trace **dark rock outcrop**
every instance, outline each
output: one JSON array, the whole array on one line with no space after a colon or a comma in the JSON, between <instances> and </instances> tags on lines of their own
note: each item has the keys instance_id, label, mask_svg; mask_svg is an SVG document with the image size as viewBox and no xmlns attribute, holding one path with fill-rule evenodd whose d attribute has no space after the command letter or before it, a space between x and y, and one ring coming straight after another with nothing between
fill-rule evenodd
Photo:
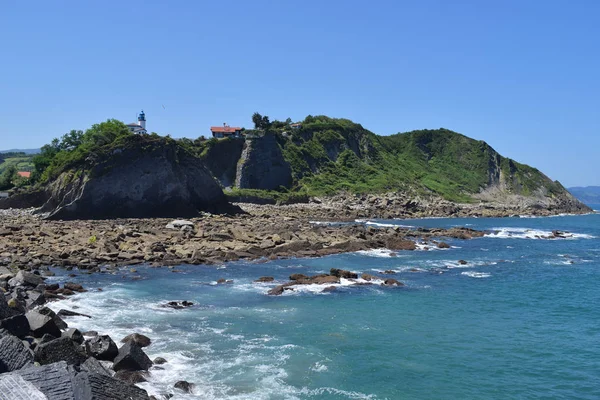
<instances>
[{"instance_id":1,"label":"dark rock outcrop","mask_svg":"<svg viewBox=\"0 0 600 400\"><path fill-rule=\"evenodd\" d=\"M54 362L65 361L71 365L79 365L84 362L87 358L84 354L81 348L76 345L69 337L61 337L44 344L38 345L35 350L35 358L41 365L56 363Z\"/></svg>"},{"instance_id":2,"label":"dark rock outcrop","mask_svg":"<svg viewBox=\"0 0 600 400\"><path fill-rule=\"evenodd\" d=\"M186 381L179 381L175 383L174 387L183 391L186 393L192 393L192 390L194 386L195 385Z\"/></svg>"},{"instance_id":3,"label":"dark rock outcrop","mask_svg":"<svg viewBox=\"0 0 600 400\"><path fill-rule=\"evenodd\" d=\"M134 342L139 346L142 347L146 347L150 345L152 340L148 337L144 335L138 333L134 333L124 337L121 341L121 343Z\"/></svg>"},{"instance_id":4,"label":"dark rock outcrop","mask_svg":"<svg viewBox=\"0 0 600 400\"><path fill-rule=\"evenodd\" d=\"M20 338L22 338L28 335L30 330L30 326L27 318L22 314L7 318L0 321L0 329L4 329L11 334Z\"/></svg>"},{"instance_id":5,"label":"dark rock outcrop","mask_svg":"<svg viewBox=\"0 0 600 400\"><path fill-rule=\"evenodd\" d=\"M128 217L174 217L197 216L200 211L220 212L229 208L222 189L201 160L189 153L175 142L168 139L154 139L149 136L136 135L128 138L126 143L100 154L88 158L85 165L81 165L63 173L48 185L47 189L51 196L40 211L49 213L49 219L98 219Z\"/></svg>"},{"instance_id":6,"label":"dark rock outcrop","mask_svg":"<svg viewBox=\"0 0 600 400\"><path fill-rule=\"evenodd\" d=\"M95 336L85 341L85 345L86 351L88 355L95 358L99 360L113 361L119 352L117 346L111 338L107 335L102 335L100 336Z\"/></svg>"},{"instance_id":7,"label":"dark rock outcrop","mask_svg":"<svg viewBox=\"0 0 600 400\"><path fill-rule=\"evenodd\" d=\"M269 190L279 189L281 187L290 187L292 183L292 170L289 164L284 158L281 148L274 134L267 134L261 137L245 140L244 147L238 165L236 177L236 187L241 188L245 188Z\"/></svg>"},{"instance_id":8,"label":"dark rock outcrop","mask_svg":"<svg viewBox=\"0 0 600 400\"><path fill-rule=\"evenodd\" d=\"M61 337L61 331L57 326L53 318L48 315L44 315L37 311L31 311L26 314L25 315L29 323L30 329L35 337L41 337L45 334L49 334L55 337Z\"/></svg>"},{"instance_id":9,"label":"dark rock outcrop","mask_svg":"<svg viewBox=\"0 0 600 400\"><path fill-rule=\"evenodd\" d=\"M113 368L115 371L126 370L134 371L147 370L152 366L152 362L144 352L141 347L132 341L127 341L119 350L118 354L113 363Z\"/></svg>"}]
</instances>

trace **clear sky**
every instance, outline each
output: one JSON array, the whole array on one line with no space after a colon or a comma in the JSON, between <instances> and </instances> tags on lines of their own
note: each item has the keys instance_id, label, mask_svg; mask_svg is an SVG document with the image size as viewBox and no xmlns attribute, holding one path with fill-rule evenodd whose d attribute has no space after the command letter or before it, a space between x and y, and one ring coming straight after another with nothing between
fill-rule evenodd
<instances>
[{"instance_id":1,"label":"clear sky","mask_svg":"<svg viewBox=\"0 0 600 400\"><path fill-rule=\"evenodd\" d=\"M38 147L73 129L82 129L112 117L131 123L142 108L146 113L148 130L181 138L209 135L209 126L225 123L251 127L251 114L256 111L276 119L302 120L308 114L348 118L381 135L418 129L444 127L486 141L502 154L536 167L567 186L600 184L600 0L439 1L265 0L241 1L5 1L0 6L0 149Z\"/></svg>"}]
</instances>

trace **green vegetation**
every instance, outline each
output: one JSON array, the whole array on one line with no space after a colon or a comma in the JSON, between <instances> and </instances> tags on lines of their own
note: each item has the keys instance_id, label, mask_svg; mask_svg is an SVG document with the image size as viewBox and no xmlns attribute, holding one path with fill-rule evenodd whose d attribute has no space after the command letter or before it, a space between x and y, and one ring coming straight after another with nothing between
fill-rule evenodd
<instances>
[{"instance_id":1,"label":"green vegetation","mask_svg":"<svg viewBox=\"0 0 600 400\"><path fill-rule=\"evenodd\" d=\"M32 174L32 181L37 182L45 182L54 179L63 172L74 167L82 165L88 159L92 160L98 158L97 153L107 146L112 146L118 141L133 135L124 123L112 119L99 124L95 124L89 129L84 132L79 130L73 130L64 135L60 139L56 138L49 144L41 147L41 153L33 157L34 170Z\"/></svg>"},{"instance_id":2,"label":"green vegetation","mask_svg":"<svg viewBox=\"0 0 600 400\"><path fill-rule=\"evenodd\" d=\"M251 117L256 129L245 131L248 138L274 135L285 160L290 164L293 183L290 187L270 192L251 189L234 189L226 193L231 200L250 199L272 203L290 203L304 200L310 196L330 195L341 192L364 194L369 193L403 191L426 194L435 193L449 200L460 202L473 202L473 195L493 185L501 184L510 193L529 195L542 191L552 196L564 193L561 183L551 181L538 170L503 157L487 144L446 129L421 130L387 136L378 136L350 120L310 115L298 124L292 124L291 118L281 122L256 113ZM220 178L228 186L233 183L242 143L241 139L173 139L152 134L139 139L120 121L109 120L84 131L73 130L43 147L41 153L29 159L33 168L32 181L42 183L55 179L62 172L101 165L93 171L100 173L111 166L102 163L118 148L129 144L148 149L174 142L178 148L199 157L221 174ZM0 167L12 159L27 158L23 154L0 157ZM0 184L15 185L14 179L1 174Z\"/></svg>"},{"instance_id":3,"label":"green vegetation","mask_svg":"<svg viewBox=\"0 0 600 400\"><path fill-rule=\"evenodd\" d=\"M255 113L252 118L256 128L264 134L276 134L286 162L291 165L294 183L291 188L284 188L278 192L254 191L246 195L280 201L282 196L332 195L343 191L358 194L409 190L421 194L435 193L449 200L460 202L473 202L473 195L492 185L502 181L509 193L531 195L541 188L551 195L562 193L565 189L557 182L552 182L538 170L503 157L487 144L446 129L412 131L388 136L378 136L349 120L332 118L325 116L307 116L299 127L292 128L291 121L269 121L268 117ZM202 150L204 154L212 151L214 144L206 143Z\"/></svg>"}]
</instances>

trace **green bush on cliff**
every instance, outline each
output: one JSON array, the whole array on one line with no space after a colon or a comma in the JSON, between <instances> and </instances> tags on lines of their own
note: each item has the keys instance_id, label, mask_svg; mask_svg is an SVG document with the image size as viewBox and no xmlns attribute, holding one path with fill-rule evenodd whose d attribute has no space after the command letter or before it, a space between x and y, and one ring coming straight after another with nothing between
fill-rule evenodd
<instances>
[{"instance_id":1,"label":"green bush on cliff","mask_svg":"<svg viewBox=\"0 0 600 400\"><path fill-rule=\"evenodd\" d=\"M95 158L95 152L106 146L114 145L119 139L134 135L124 123L114 119L110 119L105 122L95 124L85 132L81 131L73 130L64 135L60 139L56 138L49 144L41 147L41 153L33 158L34 170L32 178L35 181L44 182L57 177L60 173L68 169L83 164L87 158Z\"/></svg>"}]
</instances>

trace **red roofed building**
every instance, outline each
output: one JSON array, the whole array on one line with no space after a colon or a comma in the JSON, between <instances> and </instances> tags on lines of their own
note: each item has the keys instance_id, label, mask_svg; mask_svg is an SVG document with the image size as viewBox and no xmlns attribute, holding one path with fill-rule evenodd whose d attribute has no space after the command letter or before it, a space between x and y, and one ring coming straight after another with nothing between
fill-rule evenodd
<instances>
[{"instance_id":1,"label":"red roofed building","mask_svg":"<svg viewBox=\"0 0 600 400\"><path fill-rule=\"evenodd\" d=\"M17 174L19 176L28 179L31 177L31 172L25 171L18 171Z\"/></svg>"},{"instance_id":2,"label":"red roofed building","mask_svg":"<svg viewBox=\"0 0 600 400\"><path fill-rule=\"evenodd\" d=\"M232 127L224 123L223 126L214 126L210 128L213 137L217 138L234 137L238 138L243 136L241 133L243 128L239 127Z\"/></svg>"}]
</instances>

